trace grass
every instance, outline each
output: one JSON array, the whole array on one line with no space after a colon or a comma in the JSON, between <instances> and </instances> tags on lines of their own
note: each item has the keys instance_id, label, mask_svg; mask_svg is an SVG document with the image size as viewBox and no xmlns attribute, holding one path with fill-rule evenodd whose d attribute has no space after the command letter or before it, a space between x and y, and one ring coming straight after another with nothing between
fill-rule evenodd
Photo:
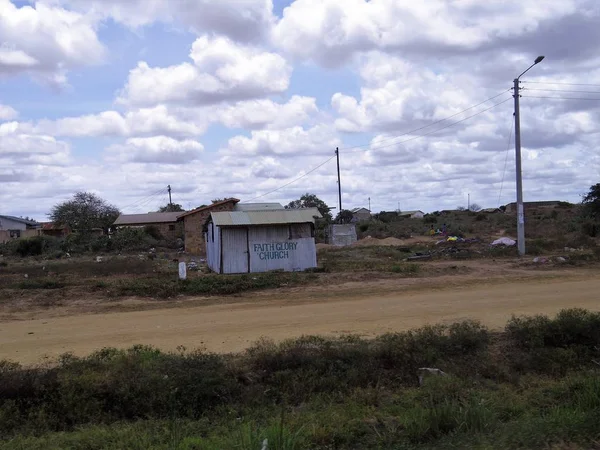
<instances>
[{"instance_id":1,"label":"grass","mask_svg":"<svg viewBox=\"0 0 600 450\"><path fill-rule=\"evenodd\" d=\"M540 316L512 318L503 333L493 333L474 321L426 327L409 332L392 333L369 340L350 335L337 338L305 337L276 344L267 340L259 342L240 355L220 355L184 350L168 354L149 347L136 346L127 350L105 349L83 358L66 355L52 366L27 368L5 361L0 366L0 449L259 449L266 438L270 449L382 449L471 448L477 449L514 448L589 448L600 439L600 370L593 360L599 356L600 314L577 309L563 311L554 318ZM441 368L448 376L429 376L420 387L416 376L420 367Z\"/></svg>"}]
</instances>

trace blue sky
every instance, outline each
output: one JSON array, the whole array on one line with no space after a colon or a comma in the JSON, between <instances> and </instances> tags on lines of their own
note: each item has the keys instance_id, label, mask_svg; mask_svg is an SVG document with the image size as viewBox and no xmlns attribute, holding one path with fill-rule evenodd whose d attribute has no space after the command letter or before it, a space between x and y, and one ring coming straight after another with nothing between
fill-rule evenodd
<instances>
[{"instance_id":1,"label":"blue sky","mask_svg":"<svg viewBox=\"0 0 600 450\"><path fill-rule=\"evenodd\" d=\"M335 162L304 175L330 157L336 146L342 149L342 182L345 207L361 207L371 196L373 210L400 209L438 210L463 205L469 192L473 201L488 207L514 200L514 146L507 146L513 109L510 101L484 112L497 101L510 100L510 92L477 108L467 109L510 88L512 79L543 50L547 58L527 76L530 89L548 89L522 93L525 200L560 199L575 201L600 177L594 148L598 135L600 96L600 54L596 46L600 31L585 25L600 18L600 7L592 0L549 0L543 8L532 1L508 1L499 6L437 0L425 3L385 0L219 0L181 0L145 3L140 0L49 0L37 2L0 0L0 183L0 213L44 218L51 206L78 190L92 190L118 206L139 212L160 206L165 194L149 195L172 184L182 205L197 205L216 197L233 196L287 202L309 191L336 205ZM578 83L592 84L586 92L564 93L560 87L583 91ZM566 45L578 52L551 54ZM526 98L545 93L550 99ZM277 190L300 176L299 181Z\"/></svg>"}]
</instances>

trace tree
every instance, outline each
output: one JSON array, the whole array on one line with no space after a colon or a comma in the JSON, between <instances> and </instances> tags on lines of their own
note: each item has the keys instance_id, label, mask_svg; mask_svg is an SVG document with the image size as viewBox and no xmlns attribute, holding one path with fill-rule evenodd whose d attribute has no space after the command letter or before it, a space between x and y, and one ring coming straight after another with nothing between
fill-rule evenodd
<instances>
[{"instance_id":1,"label":"tree","mask_svg":"<svg viewBox=\"0 0 600 450\"><path fill-rule=\"evenodd\" d=\"M58 204L53 207L49 216L51 221L62 226L67 226L80 233L89 233L95 228L101 228L106 233L108 229L114 222L120 214L119 209L115 206L108 203L93 193L87 192L77 192L72 199Z\"/></svg>"},{"instance_id":2,"label":"tree","mask_svg":"<svg viewBox=\"0 0 600 450\"><path fill-rule=\"evenodd\" d=\"M587 216L594 218L600 218L600 183L591 186L587 194L583 196L583 200L584 212Z\"/></svg>"},{"instance_id":3,"label":"tree","mask_svg":"<svg viewBox=\"0 0 600 450\"><path fill-rule=\"evenodd\" d=\"M181 205L179 204L173 203L175 204L171 203L166 205L159 208L158 212L162 213L167 212L183 212L185 211Z\"/></svg>"},{"instance_id":4,"label":"tree","mask_svg":"<svg viewBox=\"0 0 600 450\"><path fill-rule=\"evenodd\" d=\"M474 203L469 206L469 210L473 212L477 212L481 210L482 209L481 206L476 203Z\"/></svg>"},{"instance_id":5,"label":"tree","mask_svg":"<svg viewBox=\"0 0 600 450\"><path fill-rule=\"evenodd\" d=\"M354 217L352 212L348 210L341 210L343 211L339 212L335 220L338 223L344 224L348 224L352 222Z\"/></svg>"},{"instance_id":6,"label":"tree","mask_svg":"<svg viewBox=\"0 0 600 450\"><path fill-rule=\"evenodd\" d=\"M292 201L284 207L287 209L313 208L317 208L323 217L327 222L331 222L333 219L332 215L328 206L324 201L320 199L314 194L306 193L300 197L300 199Z\"/></svg>"}]
</instances>

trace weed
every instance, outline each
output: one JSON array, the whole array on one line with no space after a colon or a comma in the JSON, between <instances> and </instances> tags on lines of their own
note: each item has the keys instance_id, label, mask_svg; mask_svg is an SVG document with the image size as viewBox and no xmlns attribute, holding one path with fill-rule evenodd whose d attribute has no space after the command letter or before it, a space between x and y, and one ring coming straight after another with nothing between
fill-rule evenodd
<instances>
[{"instance_id":1,"label":"weed","mask_svg":"<svg viewBox=\"0 0 600 450\"><path fill-rule=\"evenodd\" d=\"M30 279L22 281L18 284L18 289L59 289L65 287L66 283L57 280L47 279Z\"/></svg>"}]
</instances>

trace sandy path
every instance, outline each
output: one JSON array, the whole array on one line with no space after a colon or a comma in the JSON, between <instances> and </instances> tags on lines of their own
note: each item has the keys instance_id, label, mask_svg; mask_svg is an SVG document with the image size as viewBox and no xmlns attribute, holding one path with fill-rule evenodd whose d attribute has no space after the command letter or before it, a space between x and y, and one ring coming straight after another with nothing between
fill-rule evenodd
<instances>
[{"instance_id":1,"label":"sandy path","mask_svg":"<svg viewBox=\"0 0 600 450\"><path fill-rule=\"evenodd\" d=\"M81 356L105 346L126 347L138 343L152 345L170 351L181 345L189 348L204 347L213 351L240 351L264 335L276 340L307 334L325 334L354 333L368 335L412 328L428 323L437 323L475 317L491 327L501 327L512 314L554 313L566 307L581 307L600 311L600 280L596 278L532 280L440 290L363 295L345 298L341 296L310 298L301 303L286 303L286 298L264 301L254 297L253 302L66 317L0 323L0 358L27 363L41 362L44 357L54 357L67 351Z\"/></svg>"}]
</instances>

